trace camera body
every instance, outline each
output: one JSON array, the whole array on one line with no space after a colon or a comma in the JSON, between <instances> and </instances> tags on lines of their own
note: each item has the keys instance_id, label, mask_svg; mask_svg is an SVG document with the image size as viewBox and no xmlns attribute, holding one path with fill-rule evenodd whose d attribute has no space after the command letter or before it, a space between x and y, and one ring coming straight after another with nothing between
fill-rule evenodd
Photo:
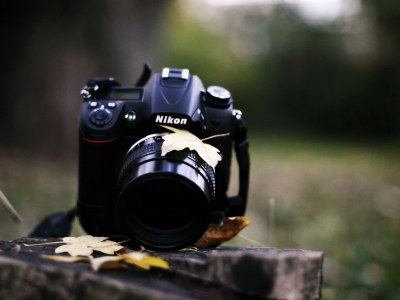
<instances>
[{"instance_id":1,"label":"camera body","mask_svg":"<svg viewBox=\"0 0 400 300\"><path fill-rule=\"evenodd\" d=\"M199 239L210 223L221 223L224 217L243 215L246 207L249 171L248 145L245 126L240 111L234 110L230 93L225 89L214 86L205 90L199 77L190 75L188 69L172 69L164 68L162 74L155 74L150 78L151 69L146 64L143 74L135 87L122 87L113 78L101 78L91 79L81 93L84 99L79 120L79 181L77 205L79 218L82 226L88 233L97 236L126 235L139 244L154 250L172 250L189 246ZM157 125L166 125L187 130L201 139L215 135L229 133L226 137L209 139L208 143L220 150L221 160L214 170L193 151L174 151L162 157L160 153L163 135L169 130ZM238 196L227 198L233 145L235 146L240 172L240 190Z\"/></svg>"}]
</instances>

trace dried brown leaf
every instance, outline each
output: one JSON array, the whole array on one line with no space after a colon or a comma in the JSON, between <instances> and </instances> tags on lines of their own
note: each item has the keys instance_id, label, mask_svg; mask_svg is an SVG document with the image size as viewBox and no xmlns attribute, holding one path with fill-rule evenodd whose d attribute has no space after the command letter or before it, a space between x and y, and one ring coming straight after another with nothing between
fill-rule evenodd
<instances>
[{"instance_id":1,"label":"dried brown leaf","mask_svg":"<svg viewBox=\"0 0 400 300\"><path fill-rule=\"evenodd\" d=\"M252 222L243 216L240 217L228 218L223 219L223 225L210 224L207 230L203 235L194 245L198 248L202 248L211 247L227 241L236 236L243 229L248 226Z\"/></svg>"}]
</instances>

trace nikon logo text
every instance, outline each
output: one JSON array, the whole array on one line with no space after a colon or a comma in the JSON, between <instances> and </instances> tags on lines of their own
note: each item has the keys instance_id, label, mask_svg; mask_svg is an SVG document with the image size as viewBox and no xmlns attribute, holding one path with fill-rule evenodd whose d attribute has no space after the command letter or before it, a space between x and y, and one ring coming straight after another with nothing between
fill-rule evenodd
<instances>
[{"instance_id":1,"label":"nikon logo text","mask_svg":"<svg viewBox=\"0 0 400 300\"><path fill-rule=\"evenodd\" d=\"M174 118L170 116L157 115L156 118L155 123L172 124L186 124L187 122L187 118Z\"/></svg>"}]
</instances>

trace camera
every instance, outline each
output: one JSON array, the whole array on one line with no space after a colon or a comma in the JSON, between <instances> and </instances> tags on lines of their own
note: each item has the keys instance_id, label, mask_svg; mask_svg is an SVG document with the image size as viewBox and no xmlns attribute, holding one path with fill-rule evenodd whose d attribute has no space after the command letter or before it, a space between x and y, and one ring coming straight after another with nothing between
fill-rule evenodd
<instances>
[{"instance_id":1,"label":"camera","mask_svg":"<svg viewBox=\"0 0 400 300\"><path fill-rule=\"evenodd\" d=\"M239 110L233 109L231 94L222 87L212 86L205 89L198 76L190 75L187 69L164 68L161 73L151 75L151 67L146 63L142 74L134 87L123 87L113 78L91 78L81 92L83 101L79 122L79 181L77 202L78 216L83 229L90 234L97 236L126 235L135 243L152 250L165 251L181 249L191 245L201 238L209 224L220 224L225 217L244 215L246 208L250 166L248 150L247 129ZM214 169L195 152L188 149L172 151L161 157L163 138L170 130L158 125L165 125L186 130L201 139L229 132L227 136L210 139L206 142L220 150L221 159ZM230 179L232 148L235 149L239 170L239 190L237 196L228 197L227 192Z\"/></svg>"}]
</instances>

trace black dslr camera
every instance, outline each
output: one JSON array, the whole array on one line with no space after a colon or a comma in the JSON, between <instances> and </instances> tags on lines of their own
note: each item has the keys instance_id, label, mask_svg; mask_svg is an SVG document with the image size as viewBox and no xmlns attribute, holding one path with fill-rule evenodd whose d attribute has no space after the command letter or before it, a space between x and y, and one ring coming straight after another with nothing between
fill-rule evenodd
<instances>
[{"instance_id":1,"label":"black dslr camera","mask_svg":"<svg viewBox=\"0 0 400 300\"><path fill-rule=\"evenodd\" d=\"M79 218L82 226L88 233L96 236L127 235L132 241L149 249L163 251L179 249L192 245L203 235L210 223L221 223L224 217L245 215L249 178L249 160L246 127L240 111L233 109L231 95L225 88L212 86L205 90L200 79L185 69L163 69L162 74L151 75L150 65L145 64L144 72L135 87L122 87L113 78L98 78L89 80L81 93L84 99L79 122L79 184L77 204ZM201 139L219 134L229 133L229 136L207 140L208 143L219 149L222 159L214 169L201 159L197 153L187 148L181 151L173 151L161 157L162 138L169 130L157 125L166 125L187 130ZM234 145L239 167L239 192L237 196L227 197L231 165L232 145Z\"/></svg>"}]
</instances>

